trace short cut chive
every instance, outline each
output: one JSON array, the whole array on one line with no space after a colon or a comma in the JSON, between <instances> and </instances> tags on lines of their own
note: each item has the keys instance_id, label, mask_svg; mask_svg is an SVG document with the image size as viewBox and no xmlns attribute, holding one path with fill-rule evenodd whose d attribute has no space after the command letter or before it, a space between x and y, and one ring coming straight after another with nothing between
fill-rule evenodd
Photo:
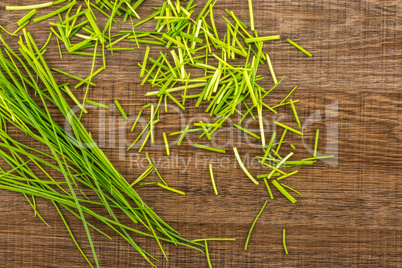
<instances>
[{"instance_id":1,"label":"short cut chive","mask_svg":"<svg viewBox=\"0 0 402 268\"><path fill-rule=\"evenodd\" d=\"M214 177L213 171L212 164L209 164L209 167L211 179L215 195L218 195L218 193L215 182Z\"/></svg>"},{"instance_id":2,"label":"short cut chive","mask_svg":"<svg viewBox=\"0 0 402 268\"><path fill-rule=\"evenodd\" d=\"M272 180L272 184L288 199L293 203L295 203L298 201L288 193L276 180Z\"/></svg>"},{"instance_id":3,"label":"short cut chive","mask_svg":"<svg viewBox=\"0 0 402 268\"><path fill-rule=\"evenodd\" d=\"M278 181L286 178L290 176L294 175L298 173L298 170L297 170L295 171L294 171L285 175L282 176L276 179L277 181L278 179Z\"/></svg>"},{"instance_id":4,"label":"short cut chive","mask_svg":"<svg viewBox=\"0 0 402 268\"><path fill-rule=\"evenodd\" d=\"M76 0L73 0L72 2L61 8L48 14L41 17L35 18L33 21L34 23L42 21L57 15L71 8L76 5Z\"/></svg>"},{"instance_id":5,"label":"short cut chive","mask_svg":"<svg viewBox=\"0 0 402 268\"><path fill-rule=\"evenodd\" d=\"M267 189L270 197L272 201L273 198L274 199L273 195L268 182L266 178L263 179Z\"/></svg>"},{"instance_id":6,"label":"short cut chive","mask_svg":"<svg viewBox=\"0 0 402 268\"><path fill-rule=\"evenodd\" d=\"M103 108L107 110L109 109L109 106L105 104L99 103L94 101L88 100L84 101L89 104L97 106Z\"/></svg>"},{"instance_id":7,"label":"short cut chive","mask_svg":"<svg viewBox=\"0 0 402 268\"><path fill-rule=\"evenodd\" d=\"M119 100L115 100L114 102L116 106L117 107L124 118L126 121L128 118L125 112L118 101Z\"/></svg>"},{"instance_id":8,"label":"short cut chive","mask_svg":"<svg viewBox=\"0 0 402 268\"><path fill-rule=\"evenodd\" d=\"M195 143L194 146L197 148L203 149L219 153L226 153L226 151L225 150L216 148L210 147L203 145Z\"/></svg>"},{"instance_id":9,"label":"short cut chive","mask_svg":"<svg viewBox=\"0 0 402 268\"><path fill-rule=\"evenodd\" d=\"M318 144L319 134L319 129L317 129L316 132L315 142L314 146L314 150L313 157L316 157L317 153Z\"/></svg>"},{"instance_id":10,"label":"short cut chive","mask_svg":"<svg viewBox=\"0 0 402 268\"><path fill-rule=\"evenodd\" d=\"M295 119L298 125L298 128L301 128L300 120L299 120L297 112L293 101L292 100L291 98L290 101L289 101L292 108L293 114L294 112Z\"/></svg>"},{"instance_id":11,"label":"short cut chive","mask_svg":"<svg viewBox=\"0 0 402 268\"><path fill-rule=\"evenodd\" d=\"M157 183L158 186L165 189L170 191L181 195L185 195L185 193L176 189L172 188L160 183Z\"/></svg>"},{"instance_id":12,"label":"short cut chive","mask_svg":"<svg viewBox=\"0 0 402 268\"><path fill-rule=\"evenodd\" d=\"M303 135L303 133L302 132L292 128L276 121L274 123L279 126L290 131L295 133L299 135Z\"/></svg>"},{"instance_id":13,"label":"short cut chive","mask_svg":"<svg viewBox=\"0 0 402 268\"><path fill-rule=\"evenodd\" d=\"M257 216L253 222L253 223L249 231L245 245L244 249L247 250L248 245L251 235L251 234L258 219L262 213L268 201L267 199L262 207Z\"/></svg>"},{"instance_id":14,"label":"short cut chive","mask_svg":"<svg viewBox=\"0 0 402 268\"><path fill-rule=\"evenodd\" d=\"M248 0L249 8L250 17L250 21L251 31L254 31L255 29L254 18L253 9L252 0Z\"/></svg>"},{"instance_id":15,"label":"short cut chive","mask_svg":"<svg viewBox=\"0 0 402 268\"><path fill-rule=\"evenodd\" d=\"M136 120L135 120L133 125L131 129L131 132L133 132L136 126L137 125L143 111L144 110L140 110L139 114L137 115Z\"/></svg>"},{"instance_id":16,"label":"short cut chive","mask_svg":"<svg viewBox=\"0 0 402 268\"><path fill-rule=\"evenodd\" d=\"M261 138L257 135L247 130L236 124L234 124L232 125L244 132L253 137L257 139L259 139Z\"/></svg>"},{"instance_id":17,"label":"short cut chive","mask_svg":"<svg viewBox=\"0 0 402 268\"><path fill-rule=\"evenodd\" d=\"M299 195L302 196L302 194L296 190L282 183L281 184L282 186L292 191L293 191Z\"/></svg>"},{"instance_id":18,"label":"short cut chive","mask_svg":"<svg viewBox=\"0 0 402 268\"><path fill-rule=\"evenodd\" d=\"M292 144L290 144L290 147L294 150L297 148Z\"/></svg>"},{"instance_id":19,"label":"short cut chive","mask_svg":"<svg viewBox=\"0 0 402 268\"><path fill-rule=\"evenodd\" d=\"M46 3L34 5L22 6L6 6L6 10L13 11L27 10L36 9L44 8L49 7L53 5L53 2L48 2Z\"/></svg>"},{"instance_id":20,"label":"short cut chive","mask_svg":"<svg viewBox=\"0 0 402 268\"><path fill-rule=\"evenodd\" d=\"M274 35L272 36L259 37L253 38L246 38L245 41L246 44L260 42L274 40L278 40L280 39L280 35Z\"/></svg>"},{"instance_id":21,"label":"short cut chive","mask_svg":"<svg viewBox=\"0 0 402 268\"><path fill-rule=\"evenodd\" d=\"M254 184L259 185L259 182L255 180L255 179L249 172L244 165L243 161L242 161L240 156L236 147L233 147L233 150L236 158L240 166L244 172L248 177Z\"/></svg>"},{"instance_id":22,"label":"short cut chive","mask_svg":"<svg viewBox=\"0 0 402 268\"><path fill-rule=\"evenodd\" d=\"M183 131L181 136L179 140L177 145L180 146L186 135L189 129L189 125L187 125L184 131Z\"/></svg>"},{"instance_id":23,"label":"short cut chive","mask_svg":"<svg viewBox=\"0 0 402 268\"><path fill-rule=\"evenodd\" d=\"M140 76L140 78L143 78L145 73L145 70L149 54L150 50L150 48L151 47L147 46L143 62L141 71Z\"/></svg>"},{"instance_id":24,"label":"short cut chive","mask_svg":"<svg viewBox=\"0 0 402 268\"><path fill-rule=\"evenodd\" d=\"M20 27L28 21L35 15L37 11L34 9L32 10L27 14L23 17L17 22L18 26L20 26Z\"/></svg>"},{"instance_id":25,"label":"short cut chive","mask_svg":"<svg viewBox=\"0 0 402 268\"><path fill-rule=\"evenodd\" d=\"M166 133L163 133L163 136L166 149L167 156L171 155L170 154L169 145L167 138Z\"/></svg>"},{"instance_id":26,"label":"short cut chive","mask_svg":"<svg viewBox=\"0 0 402 268\"><path fill-rule=\"evenodd\" d=\"M266 54L267 61L270 72L273 79L274 84L276 85L278 82L273 68L270 58L268 54Z\"/></svg>"},{"instance_id":27,"label":"short cut chive","mask_svg":"<svg viewBox=\"0 0 402 268\"><path fill-rule=\"evenodd\" d=\"M288 42L294 46L307 55L307 56L312 57L312 54L307 51L299 45L292 41L293 40L287 39L287 43Z\"/></svg>"}]
</instances>

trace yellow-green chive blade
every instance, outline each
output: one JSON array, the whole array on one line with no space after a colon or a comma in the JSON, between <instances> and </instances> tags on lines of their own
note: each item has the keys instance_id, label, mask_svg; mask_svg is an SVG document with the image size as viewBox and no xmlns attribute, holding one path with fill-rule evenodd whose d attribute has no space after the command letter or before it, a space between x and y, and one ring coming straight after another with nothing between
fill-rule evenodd
<instances>
[{"instance_id":1,"label":"yellow-green chive blade","mask_svg":"<svg viewBox=\"0 0 402 268\"><path fill-rule=\"evenodd\" d=\"M211 179L213 187L215 194L216 195L218 195L218 193L215 182L214 177L212 166L212 164L209 164L209 167Z\"/></svg>"},{"instance_id":2,"label":"yellow-green chive blade","mask_svg":"<svg viewBox=\"0 0 402 268\"><path fill-rule=\"evenodd\" d=\"M312 57L312 54L307 51L303 48L291 40L289 39L287 39L287 43L288 42L294 46L307 55L307 56Z\"/></svg>"},{"instance_id":3,"label":"yellow-green chive blade","mask_svg":"<svg viewBox=\"0 0 402 268\"><path fill-rule=\"evenodd\" d=\"M237 160L240 166L244 172L250 179L254 184L259 185L259 182L255 180L255 179L249 172L244 165L244 163L243 163L236 147L233 147L233 150L235 154Z\"/></svg>"}]
</instances>

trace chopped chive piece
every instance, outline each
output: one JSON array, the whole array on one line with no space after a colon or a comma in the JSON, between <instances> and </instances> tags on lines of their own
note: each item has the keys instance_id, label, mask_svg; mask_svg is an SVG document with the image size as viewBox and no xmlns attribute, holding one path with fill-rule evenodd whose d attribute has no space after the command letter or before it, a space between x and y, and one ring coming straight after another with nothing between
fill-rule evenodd
<instances>
[{"instance_id":1,"label":"chopped chive piece","mask_svg":"<svg viewBox=\"0 0 402 268\"><path fill-rule=\"evenodd\" d=\"M211 268L212 268L211 262L210 260L209 253L208 249L207 240L204 240L205 246L205 251L208 264L208 267Z\"/></svg>"},{"instance_id":2,"label":"chopped chive piece","mask_svg":"<svg viewBox=\"0 0 402 268\"><path fill-rule=\"evenodd\" d=\"M299 135L303 135L303 133L290 127L276 121L274 123L279 126L286 129Z\"/></svg>"},{"instance_id":3,"label":"chopped chive piece","mask_svg":"<svg viewBox=\"0 0 402 268\"><path fill-rule=\"evenodd\" d=\"M293 175L298 173L298 170L294 171L285 175L281 176L282 177L277 178L278 181Z\"/></svg>"},{"instance_id":4,"label":"chopped chive piece","mask_svg":"<svg viewBox=\"0 0 402 268\"><path fill-rule=\"evenodd\" d=\"M273 195L269 186L268 182L266 178L264 178L264 182L266 186L269 193L269 195L272 201L273 198L274 199Z\"/></svg>"},{"instance_id":5,"label":"chopped chive piece","mask_svg":"<svg viewBox=\"0 0 402 268\"><path fill-rule=\"evenodd\" d=\"M298 125L298 129L299 128L301 127L299 117L298 119L298 115L296 109L294 105L294 103L291 98L290 101L289 101L291 105L296 121Z\"/></svg>"},{"instance_id":6,"label":"chopped chive piece","mask_svg":"<svg viewBox=\"0 0 402 268\"><path fill-rule=\"evenodd\" d=\"M307 56L312 57L312 54L307 51L297 44L291 40L289 39L287 39L287 43L288 42L294 46L307 55Z\"/></svg>"},{"instance_id":7,"label":"chopped chive piece","mask_svg":"<svg viewBox=\"0 0 402 268\"><path fill-rule=\"evenodd\" d=\"M250 21L251 31L254 31L255 29L254 18L253 9L252 0L248 0L249 8L250 17Z\"/></svg>"},{"instance_id":8,"label":"chopped chive piece","mask_svg":"<svg viewBox=\"0 0 402 268\"><path fill-rule=\"evenodd\" d=\"M269 56L270 55L266 54L267 61L271 75L273 79L275 86L278 83L273 67Z\"/></svg>"},{"instance_id":9,"label":"chopped chive piece","mask_svg":"<svg viewBox=\"0 0 402 268\"><path fill-rule=\"evenodd\" d=\"M288 188L288 189L293 191L301 196L303 195L294 189L282 183L281 184L282 186Z\"/></svg>"},{"instance_id":10,"label":"chopped chive piece","mask_svg":"<svg viewBox=\"0 0 402 268\"><path fill-rule=\"evenodd\" d=\"M15 11L26 10L37 9L49 7L53 5L53 2L48 2L46 3L34 5L24 6L6 6L6 10Z\"/></svg>"},{"instance_id":11,"label":"chopped chive piece","mask_svg":"<svg viewBox=\"0 0 402 268\"><path fill-rule=\"evenodd\" d=\"M285 129L281 137L276 149L276 153L279 153L279 148L280 150L281 145L283 142L285 136L287 132L287 129Z\"/></svg>"},{"instance_id":12,"label":"chopped chive piece","mask_svg":"<svg viewBox=\"0 0 402 268\"><path fill-rule=\"evenodd\" d=\"M109 106L104 104L89 100L85 100L86 103L100 107L104 108L105 109L109 109Z\"/></svg>"},{"instance_id":13,"label":"chopped chive piece","mask_svg":"<svg viewBox=\"0 0 402 268\"><path fill-rule=\"evenodd\" d=\"M285 237L285 229L283 229L283 243L284 249L286 254L288 254L288 251L286 246Z\"/></svg>"},{"instance_id":14,"label":"chopped chive piece","mask_svg":"<svg viewBox=\"0 0 402 268\"><path fill-rule=\"evenodd\" d=\"M117 108L118 108L125 120L129 119L128 118L126 114L118 101L119 100L115 100L114 102Z\"/></svg>"},{"instance_id":15,"label":"chopped chive piece","mask_svg":"<svg viewBox=\"0 0 402 268\"><path fill-rule=\"evenodd\" d=\"M240 166L244 172L250 179L254 184L259 185L259 182L254 179L254 178L249 172L244 165L244 163L243 163L236 147L233 147L233 150L235 154L235 156Z\"/></svg>"},{"instance_id":16,"label":"chopped chive piece","mask_svg":"<svg viewBox=\"0 0 402 268\"><path fill-rule=\"evenodd\" d=\"M297 148L292 144L290 144L290 147L294 150Z\"/></svg>"},{"instance_id":17,"label":"chopped chive piece","mask_svg":"<svg viewBox=\"0 0 402 268\"><path fill-rule=\"evenodd\" d=\"M315 158L317 154L318 143L319 133L319 129L316 130L316 135L314 148L314 152L313 157Z\"/></svg>"},{"instance_id":18,"label":"chopped chive piece","mask_svg":"<svg viewBox=\"0 0 402 268\"><path fill-rule=\"evenodd\" d=\"M97 85L93 83L85 80L76 76L70 74L63 71L59 70L55 68L52 68L51 70L59 73L69 77L85 83L88 83L93 86L95 86Z\"/></svg>"},{"instance_id":19,"label":"chopped chive piece","mask_svg":"<svg viewBox=\"0 0 402 268\"><path fill-rule=\"evenodd\" d=\"M306 161L318 159L323 159L332 158L335 156L333 155L329 155L327 156L316 157L304 159L300 160L302 161Z\"/></svg>"},{"instance_id":20,"label":"chopped chive piece","mask_svg":"<svg viewBox=\"0 0 402 268\"><path fill-rule=\"evenodd\" d=\"M236 124L234 124L232 125L239 129L243 131L249 135L257 139L259 139L261 138L257 135L247 130Z\"/></svg>"},{"instance_id":21,"label":"chopped chive piece","mask_svg":"<svg viewBox=\"0 0 402 268\"><path fill-rule=\"evenodd\" d=\"M278 163L276 167L274 167L270 174L269 173L268 179L272 177L271 176L275 173L273 172L277 171L279 172L280 171L279 169L287 160L288 159L295 153L292 152L290 153Z\"/></svg>"},{"instance_id":22,"label":"chopped chive piece","mask_svg":"<svg viewBox=\"0 0 402 268\"><path fill-rule=\"evenodd\" d=\"M155 106L151 105L151 109L150 122L150 129L151 143L154 143L154 107Z\"/></svg>"},{"instance_id":23,"label":"chopped chive piece","mask_svg":"<svg viewBox=\"0 0 402 268\"><path fill-rule=\"evenodd\" d=\"M218 149L216 148L210 147L203 145L195 143L194 146L197 148L203 149L219 153L226 153L226 151L222 149Z\"/></svg>"},{"instance_id":24,"label":"chopped chive piece","mask_svg":"<svg viewBox=\"0 0 402 268\"><path fill-rule=\"evenodd\" d=\"M209 167L211 179L213 187L215 194L216 195L218 195L218 193L215 182L213 173L212 164L209 164Z\"/></svg>"},{"instance_id":25,"label":"chopped chive piece","mask_svg":"<svg viewBox=\"0 0 402 268\"><path fill-rule=\"evenodd\" d=\"M296 203L297 200L290 195L276 180L272 180L272 184L287 198L293 203Z\"/></svg>"},{"instance_id":26,"label":"chopped chive piece","mask_svg":"<svg viewBox=\"0 0 402 268\"><path fill-rule=\"evenodd\" d=\"M262 174L255 176L258 178L256 179L261 179L266 178L270 175L268 174ZM275 173L270 177L275 177L280 176L280 173Z\"/></svg>"},{"instance_id":27,"label":"chopped chive piece","mask_svg":"<svg viewBox=\"0 0 402 268\"><path fill-rule=\"evenodd\" d=\"M251 38L246 38L245 41L246 44L257 42L260 42L274 40L278 40L280 39L280 35L276 35L272 36L261 37Z\"/></svg>"},{"instance_id":28,"label":"chopped chive piece","mask_svg":"<svg viewBox=\"0 0 402 268\"><path fill-rule=\"evenodd\" d=\"M143 62L141 71L140 78L143 78L145 73L145 70L149 54L150 50L150 48L151 47L147 46Z\"/></svg>"},{"instance_id":29,"label":"chopped chive piece","mask_svg":"<svg viewBox=\"0 0 402 268\"><path fill-rule=\"evenodd\" d=\"M236 239L234 238L208 238L204 239L198 239L190 240L193 242L210 241L236 241Z\"/></svg>"},{"instance_id":30,"label":"chopped chive piece","mask_svg":"<svg viewBox=\"0 0 402 268\"><path fill-rule=\"evenodd\" d=\"M201 126L204 131L205 135L207 136L208 140L211 140L211 138L210 134L208 130L202 121L199 121L199 125Z\"/></svg>"},{"instance_id":31,"label":"chopped chive piece","mask_svg":"<svg viewBox=\"0 0 402 268\"><path fill-rule=\"evenodd\" d=\"M185 195L185 193L176 189L174 189L163 184L160 183L156 184L160 187L173 192L177 193L181 195Z\"/></svg>"},{"instance_id":32,"label":"chopped chive piece","mask_svg":"<svg viewBox=\"0 0 402 268\"><path fill-rule=\"evenodd\" d=\"M245 245L244 249L247 250L248 245L250 237L251 237L251 234L256 223L258 219L262 213L268 201L267 199L262 207L257 216L253 222L253 223L249 231Z\"/></svg>"},{"instance_id":33,"label":"chopped chive piece","mask_svg":"<svg viewBox=\"0 0 402 268\"><path fill-rule=\"evenodd\" d=\"M164 141L165 143L167 156L169 156L170 155L169 146L167 138L166 133L163 133Z\"/></svg>"},{"instance_id":34,"label":"chopped chive piece","mask_svg":"<svg viewBox=\"0 0 402 268\"><path fill-rule=\"evenodd\" d=\"M41 17L35 18L33 21L34 23L42 21L57 15L71 8L76 5L76 0L73 0L73 2L55 11Z\"/></svg>"},{"instance_id":35,"label":"chopped chive piece","mask_svg":"<svg viewBox=\"0 0 402 268\"><path fill-rule=\"evenodd\" d=\"M187 133L189 129L189 125L187 125L185 129L182 133L182 135L179 140L178 142L178 146L180 146L185 137L185 136Z\"/></svg>"},{"instance_id":36,"label":"chopped chive piece","mask_svg":"<svg viewBox=\"0 0 402 268\"><path fill-rule=\"evenodd\" d=\"M144 110L140 110L139 114L138 114L136 119L131 129L131 132L133 132L136 126L143 111Z\"/></svg>"},{"instance_id":37,"label":"chopped chive piece","mask_svg":"<svg viewBox=\"0 0 402 268\"><path fill-rule=\"evenodd\" d=\"M27 14L23 17L17 22L18 26L20 26L20 27L28 21L35 15L37 11L34 9L32 10Z\"/></svg>"}]
</instances>

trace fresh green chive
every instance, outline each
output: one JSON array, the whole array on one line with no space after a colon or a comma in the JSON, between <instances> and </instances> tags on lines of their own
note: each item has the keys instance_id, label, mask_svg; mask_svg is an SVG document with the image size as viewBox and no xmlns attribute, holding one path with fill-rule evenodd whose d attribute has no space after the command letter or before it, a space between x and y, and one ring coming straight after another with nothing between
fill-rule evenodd
<instances>
[{"instance_id":1,"label":"fresh green chive","mask_svg":"<svg viewBox=\"0 0 402 268\"><path fill-rule=\"evenodd\" d=\"M251 235L251 234L258 219L262 213L268 201L267 199L261 209L257 215L257 216L253 222L253 223L249 231L245 245L244 249L247 250L248 245Z\"/></svg>"},{"instance_id":2,"label":"fresh green chive","mask_svg":"<svg viewBox=\"0 0 402 268\"><path fill-rule=\"evenodd\" d=\"M173 192L177 193L181 195L185 195L185 193L176 189L174 189L163 184L160 183L156 184L160 187Z\"/></svg>"},{"instance_id":3,"label":"fresh green chive","mask_svg":"<svg viewBox=\"0 0 402 268\"><path fill-rule=\"evenodd\" d=\"M259 182L254 179L254 178L249 172L244 165L243 161L242 161L240 156L236 147L233 147L233 150L235 154L235 156L240 166L244 172L254 184L259 185Z\"/></svg>"},{"instance_id":4,"label":"fresh green chive","mask_svg":"<svg viewBox=\"0 0 402 268\"><path fill-rule=\"evenodd\" d=\"M169 156L170 155L169 146L167 138L166 133L163 133L164 141L165 143L167 156Z\"/></svg>"},{"instance_id":5,"label":"fresh green chive","mask_svg":"<svg viewBox=\"0 0 402 268\"><path fill-rule=\"evenodd\" d=\"M118 108L125 120L129 119L128 118L126 114L118 101L119 100L115 100L114 102L117 108Z\"/></svg>"},{"instance_id":6,"label":"fresh green chive","mask_svg":"<svg viewBox=\"0 0 402 268\"><path fill-rule=\"evenodd\" d=\"M288 254L288 251L286 246L285 237L285 229L283 229L283 246L286 254Z\"/></svg>"},{"instance_id":7,"label":"fresh green chive","mask_svg":"<svg viewBox=\"0 0 402 268\"><path fill-rule=\"evenodd\" d=\"M210 147L203 145L195 143L194 146L197 148L203 149L219 153L226 153L226 151L222 149L218 149L216 148Z\"/></svg>"},{"instance_id":8,"label":"fresh green chive","mask_svg":"<svg viewBox=\"0 0 402 268\"><path fill-rule=\"evenodd\" d=\"M293 203L296 203L297 200L292 197L276 180L272 180L272 184L287 198Z\"/></svg>"},{"instance_id":9,"label":"fresh green chive","mask_svg":"<svg viewBox=\"0 0 402 268\"><path fill-rule=\"evenodd\" d=\"M319 129L316 130L316 135L314 147L314 152L313 157L315 158L317 154L318 143L319 133Z\"/></svg>"},{"instance_id":10,"label":"fresh green chive","mask_svg":"<svg viewBox=\"0 0 402 268\"><path fill-rule=\"evenodd\" d=\"M218 193L215 182L214 177L212 166L212 164L209 164L209 167L211 179L213 187L215 194L216 195L218 195Z\"/></svg>"},{"instance_id":11,"label":"fresh green chive","mask_svg":"<svg viewBox=\"0 0 402 268\"><path fill-rule=\"evenodd\" d=\"M287 39L287 43L288 42L294 46L307 55L307 56L312 57L312 54L307 51L297 44L291 40L289 39Z\"/></svg>"},{"instance_id":12,"label":"fresh green chive","mask_svg":"<svg viewBox=\"0 0 402 268\"><path fill-rule=\"evenodd\" d=\"M299 135L303 135L304 134L300 131L294 129L281 123L275 121L274 123L279 126L290 131L295 133Z\"/></svg>"}]
</instances>

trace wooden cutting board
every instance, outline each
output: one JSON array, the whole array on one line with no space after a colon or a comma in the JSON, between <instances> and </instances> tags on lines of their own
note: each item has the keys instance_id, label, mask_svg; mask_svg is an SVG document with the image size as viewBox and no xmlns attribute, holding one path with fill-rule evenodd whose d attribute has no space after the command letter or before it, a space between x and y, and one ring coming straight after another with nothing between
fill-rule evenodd
<instances>
[{"instance_id":1,"label":"wooden cutting board","mask_svg":"<svg viewBox=\"0 0 402 268\"><path fill-rule=\"evenodd\" d=\"M302 158L311 155L306 148L312 147L316 128L320 129L319 151L323 153L337 150L337 158L331 162L320 161L314 166L301 167L298 174L283 182L303 193L294 206L276 191L256 225L246 252L244 246L249 229L262 204L269 198L265 185L254 186L236 163L229 144L227 154L219 157L214 169L219 196L214 196L207 165L216 154L194 149L186 139L180 147L171 147L172 157L159 159L164 166L160 171L171 186L186 192L186 196L181 196L150 186L137 189L145 202L185 237L192 239L211 237L237 238L236 242L210 242L209 247L212 267L402 267L402 205L400 124L402 93L402 25L400 1L337 1L333 0L311 1L273 1L253 0L255 12L255 24L260 36L280 34L281 40L264 44L264 51L269 53L278 77L285 75L284 81L267 102L275 104L297 85L293 98L301 101L296 105L304 128L304 142L299 136L287 134L283 152L290 151L290 142L297 147L296 156ZM87 267L86 262L77 249L51 203L38 199L38 209L52 228L48 228L37 218L22 195L0 190L0 267ZM95 78L96 87L90 89L88 99L111 104L117 98L128 114L132 116L140 111L141 107L155 99L143 95L153 89L149 86L140 86L138 63L142 61L146 45L134 51L117 52L107 56L107 70ZM128 142L133 141L136 136L123 127L117 110L104 113L92 109L83 120L96 139L102 139L101 147L120 172L130 181L140 175L147 168L137 166L144 155L138 153L138 149L125 152ZM93 223L113 237L112 241L98 234L93 235L101 267L148 267L131 246L98 223ZM168 244L163 244L170 262L165 261L154 240L135 237L140 245L160 259L159 267L207 267L206 256L196 251ZM88 57L68 55L64 48L61 61L55 39L52 39L45 57L49 65L81 77L89 76L92 60ZM233 10L243 21L248 23L248 1L219 0L215 7L215 16L218 29L224 30L224 9ZM44 1L2 0L0 4L0 24L10 30L16 29L16 22L27 12L5 11L5 5L37 4ZM178 131L183 126L174 110L161 114L164 127L158 127L156 138L158 144L163 144L162 133ZM49 33L49 21L56 22L55 18L27 27L39 44L45 43ZM71 217L66 218L85 252L91 253L79 221ZM190 100L182 118L186 122L197 115L206 117L204 104L197 109ZM260 154L260 150L248 145L244 139L235 141L242 156L249 154L250 159ZM309 58L286 42L289 37L312 53L313 57ZM290 107L283 107L277 111L285 117L284 121L294 125ZM139 12L150 13L150 7L160 5L159 1L149 0L139 8ZM267 78L260 84L267 88L273 85L265 64L260 72ZM147 147L145 148L156 160L164 153L164 149ZM286 229L289 254L285 256L282 244L282 229ZM222 145L230 139L229 132L218 134L217 139ZM249 170L255 175L268 172L257 166ZM23 134L13 131L19 141L31 143ZM308 119L319 113L321 118L316 123L308 124ZM55 75L58 82L75 82L61 75ZM11 44L16 45L16 39L1 33ZM128 29L132 26L118 23L115 29ZM156 55L160 48L151 49L151 55ZM146 181L154 181L158 178L153 174ZM51 9L41 10L37 14L47 14ZM75 91L76 95L82 99L83 91ZM190 135L193 142L198 140L197 135ZM122 45L133 47L133 43L123 42ZM207 1L195 1L200 7ZM186 170L183 161L190 161ZM143 29L153 29L151 23Z\"/></svg>"}]
</instances>

